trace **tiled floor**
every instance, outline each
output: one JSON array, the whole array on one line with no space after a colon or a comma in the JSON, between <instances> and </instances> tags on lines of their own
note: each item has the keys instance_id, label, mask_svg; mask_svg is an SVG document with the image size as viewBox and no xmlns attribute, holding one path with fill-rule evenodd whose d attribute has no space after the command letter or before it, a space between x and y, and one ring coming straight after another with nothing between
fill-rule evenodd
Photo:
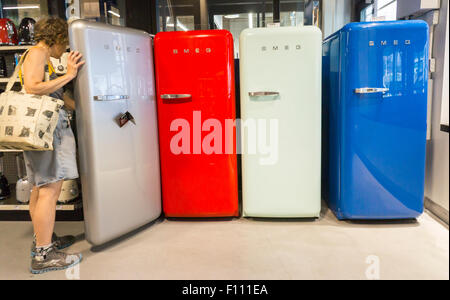
<instances>
[{"instance_id":1,"label":"tiled floor","mask_svg":"<svg viewBox=\"0 0 450 300\"><path fill-rule=\"evenodd\" d=\"M246 219L226 221L160 221L104 249L93 249L83 238L83 223L58 223L56 233L78 235L81 240L69 250L82 252L85 258L80 268L69 272L69 278L79 275L80 279L367 279L366 273L376 277L378 269L380 279L449 279L449 229L429 214L424 214L417 222L363 223L340 222L327 210L321 219L316 221L266 221ZM65 271L33 276L28 272L31 225L27 223L0 222L0 279L67 279Z\"/></svg>"}]
</instances>

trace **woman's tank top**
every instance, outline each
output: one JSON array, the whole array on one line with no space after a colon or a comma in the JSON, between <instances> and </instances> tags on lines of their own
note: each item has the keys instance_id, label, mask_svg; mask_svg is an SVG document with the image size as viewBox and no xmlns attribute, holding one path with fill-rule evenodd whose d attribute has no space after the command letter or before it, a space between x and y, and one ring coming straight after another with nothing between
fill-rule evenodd
<instances>
[{"instance_id":1,"label":"woman's tank top","mask_svg":"<svg viewBox=\"0 0 450 300\"><path fill-rule=\"evenodd\" d=\"M58 78L58 76L55 72L50 62L45 66L45 77L50 81ZM63 100L64 90L65 89L61 88L59 89L53 93L52 93L48 96L55 98Z\"/></svg>"}]
</instances>

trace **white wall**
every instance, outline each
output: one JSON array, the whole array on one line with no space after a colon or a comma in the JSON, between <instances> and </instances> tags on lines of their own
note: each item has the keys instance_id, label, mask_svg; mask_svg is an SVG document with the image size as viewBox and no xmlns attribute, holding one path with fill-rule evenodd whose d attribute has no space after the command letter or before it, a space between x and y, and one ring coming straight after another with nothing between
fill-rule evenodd
<instances>
[{"instance_id":1,"label":"white wall","mask_svg":"<svg viewBox=\"0 0 450 300\"><path fill-rule=\"evenodd\" d=\"M327 37L339 30L347 24L351 22L352 10L352 0L324 0L322 4L322 14L323 18L322 20L324 37Z\"/></svg>"},{"instance_id":2,"label":"white wall","mask_svg":"<svg viewBox=\"0 0 450 300\"><path fill-rule=\"evenodd\" d=\"M444 74L448 73L448 53L446 63L444 63L446 54L445 53L448 49L447 31L448 5L449 0L442 0L442 4L439 23L435 28L434 35L434 53L433 55L436 60L436 71L433 75L434 83L434 93L432 111L432 137L427 146L427 162L426 185L426 190L425 194L430 200L444 208L448 214L449 206L449 134L440 130L442 110L442 98L448 95L448 77L444 78ZM445 72L445 65L447 65L447 69ZM448 107L446 109L448 114Z\"/></svg>"}]
</instances>

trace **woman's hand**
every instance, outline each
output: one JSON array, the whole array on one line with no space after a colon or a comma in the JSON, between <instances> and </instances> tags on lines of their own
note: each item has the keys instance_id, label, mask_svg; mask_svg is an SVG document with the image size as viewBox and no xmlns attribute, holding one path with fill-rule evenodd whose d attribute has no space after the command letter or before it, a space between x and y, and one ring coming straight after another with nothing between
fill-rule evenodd
<instances>
[{"instance_id":1,"label":"woman's hand","mask_svg":"<svg viewBox=\"0 0 450 300\"><path fill-rule=\"evenodd\" d=\"M80 61L82 58L82 54L77 51L71 51L68 56L67 65L67 76L72 79L73 79L77 76L79 68L86 63L84 62L86 61Z\"/></svg>"}]
</instances>

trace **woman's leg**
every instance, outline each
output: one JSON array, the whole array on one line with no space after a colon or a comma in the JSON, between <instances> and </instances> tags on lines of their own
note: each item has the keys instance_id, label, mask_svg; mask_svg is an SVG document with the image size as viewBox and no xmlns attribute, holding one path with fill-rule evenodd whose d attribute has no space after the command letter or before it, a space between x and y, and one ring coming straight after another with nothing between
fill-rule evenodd
<instances>
[{"instance_id":1,"label":"woman's leg","mask_svg":"<svg viewBox=\"0 0 450 300\"><path fill-rule=\"evenodd\" d=\"M56 206L58 198L61 192L63 181L58 181L60 182L50 184L39 188L39 193L37 202L34 209L33 217L33 221L34 231L36 235L36 247L42 247L52 244L52 236L54 228L56 212Z\"/></svg>"},{"instance_id":2,"label":"woman's leg","mask_svg":"<svg viewBox=\"0 0 450 300\"><path fill-rule=\"evenodd\" d=\"M30 216L33 221L33 217L35 210L39 195L39 188L35 186L34 186L32 190L32 192L30 198L29 206L30 210Z\"/></svg>"},{"instance_id":3,"label":"woman's leg","mask_svg":"<svg viewBox=\"0 0 450 300\"><path fill-rule=\"evenodd\" d=\"M52 236L55 222L56 204L62 188L63 181L51 184L39 188L39 196L33 214L33 223L37 241L34 255L32 255L31 264L31 272L34 274L40 274L51 271L67 269L76 265L82 261L82 254L67 254L58 250L58 246L57 243L52 244Z\"/></svg>"}]
</instances>

